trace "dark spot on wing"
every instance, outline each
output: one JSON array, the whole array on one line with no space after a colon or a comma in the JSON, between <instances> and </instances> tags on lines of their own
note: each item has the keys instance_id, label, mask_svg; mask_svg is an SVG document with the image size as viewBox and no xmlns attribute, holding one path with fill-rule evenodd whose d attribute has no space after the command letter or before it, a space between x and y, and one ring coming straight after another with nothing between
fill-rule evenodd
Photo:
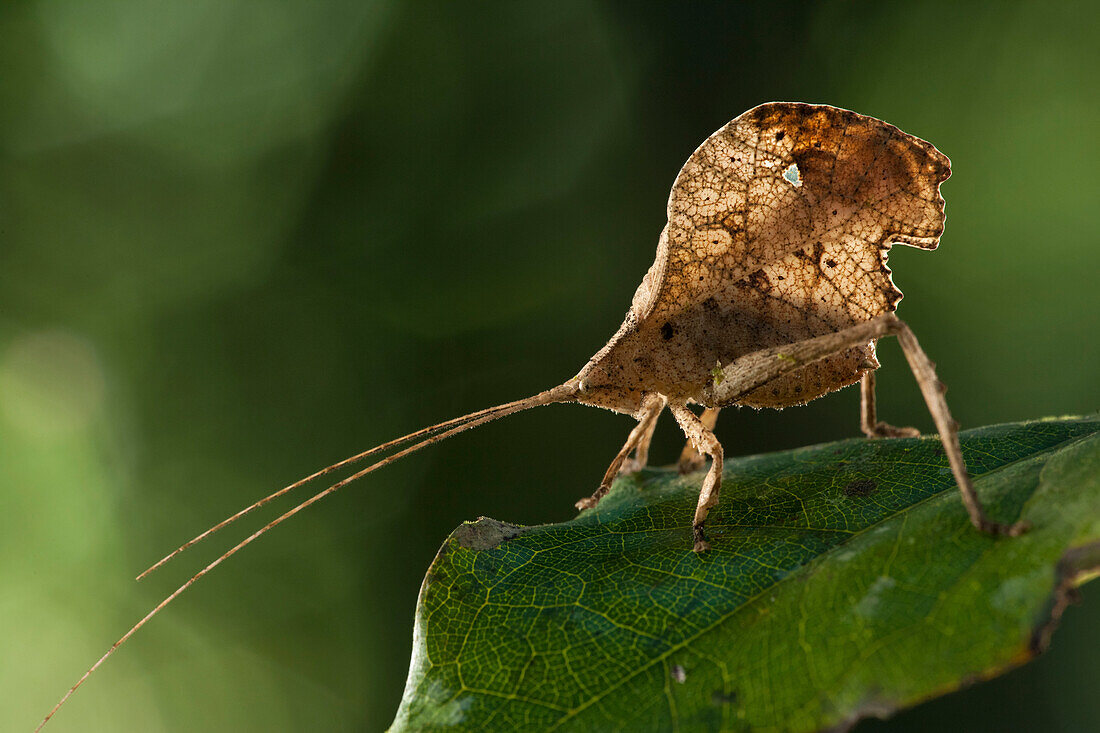
<instances>
[{"instance_id":1,"label":"dark spot on wing","mask_svg":"<svg viewBox=\"0 0 1100 733\"><path fill-rule=\"evenodd\" d=\"M770 280L763 269L759 269L749 275L748 278L749 284L753 287L760 290L766 290L770 288L771 284Z\"/></svg>"}]
</instances>

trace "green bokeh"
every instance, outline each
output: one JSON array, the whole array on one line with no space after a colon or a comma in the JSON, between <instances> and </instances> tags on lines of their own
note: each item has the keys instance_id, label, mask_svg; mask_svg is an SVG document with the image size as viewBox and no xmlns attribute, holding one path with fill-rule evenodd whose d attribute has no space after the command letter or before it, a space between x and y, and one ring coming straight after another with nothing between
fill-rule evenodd
<instances>
[{"instance_id":1,"label":"green bokeh","mask_svg":"<svg viewBox=\"0 0 1100 733\"><path fill-rule=\"evenodd\" d=\"M947 230L938 253L896 249L891 261L906 299L900 307L951 388L949 402L964 427L1043 415L1090 412L1100 406L1097 163L1096 3L757 3L753 4L254 2L199 0L44 0L3 4L0 13L0 618L0 729L26 730L118 635L229 540L215 541L140 585L130 578L171 547L258 496L345 455L439 419L533 393L572 375L615 329L653 255L669 186L682 161L707 134L756 103L778 98L830 103L878 116L934 143L952 158ZM417 588L440 542L460 521L486 515L521 524L566 520L576 497L591 490L630 426L609 412L556 407L521 415L432 449L308 511L235 558L154 621L80 692L52 724L58 731L379 730L391 720L404 684ZM1098 726L1100 596L1089 590L1047 657L1003 680L904 715L886 728L918 730L980 710L991 729L1076 730ZM784 448L855 434L857 395L850 390L795 411L727 414L718 429L730 455ZM931 427L896 345L887 345L879 384L883 419ZM655 459L670 462L680 442L670 423L659 428Z\"/></svg>"}]
</instances>

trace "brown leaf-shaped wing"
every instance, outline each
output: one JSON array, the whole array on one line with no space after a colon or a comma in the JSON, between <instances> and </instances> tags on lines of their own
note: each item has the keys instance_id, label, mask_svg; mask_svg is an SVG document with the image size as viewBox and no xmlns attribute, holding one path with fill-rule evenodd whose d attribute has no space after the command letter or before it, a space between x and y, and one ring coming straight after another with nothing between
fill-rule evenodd
<instances>
[{"instance_id":1,"label":"brown leaf-shaped wing","mask_svg":"<svg viewBox=\"0 0 1100 733\"><path fill-rule=\"evenodd\" d=\"M793 103L770 103L744 113L708 138L688 160L675 181L668 204L668 225L652 273L662 276L634 306L641 330L660 332L668 364L654 364L655 372L680 372L680 377L694 381L714 366L750 352L832 332L895 309L901 295L891 280L885 257L892 242L935 249L944 226L944 209L938 186L950 175L949 160L932 145L879 120L834 107ZM855 381L875 359L873 343L813 364L762 387L741 400L742 405L777 406L800 403Z\"/></svg>"}]
</instances>

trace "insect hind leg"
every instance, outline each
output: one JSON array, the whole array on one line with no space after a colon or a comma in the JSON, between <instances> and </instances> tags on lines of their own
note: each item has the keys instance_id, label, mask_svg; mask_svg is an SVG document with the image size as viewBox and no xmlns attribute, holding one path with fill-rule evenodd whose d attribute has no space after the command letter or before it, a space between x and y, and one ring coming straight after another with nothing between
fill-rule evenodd
<instances>
[{"instance_id":1,"label":"insect hind leg","mask_svg":"<svg viewBox=\"0 0 1100 733\"><path fill-rule=\"evenodd\" d=\"M920 437L920 431L911 427L897 427L877 420L876 407L876 378L873 369L864 373L860 383L861 399L861 430L870 439L881 438Z\"/></svg>"},{"instance_id":2,"label":"insect hind leg","mask_svg":"<svg viewBox=\"0 0 1100 733\"><path fill-rule=\"evenodd\" d=\"M936 375L933 363L921 348L914 334L907 324L894 317L890 328L897 337L935 423L972 524L981 531L995 535L1017 536L1030 529L1030 523L1023 521L1010 524L997 523L987 517L974 488L964 461L958 437L958 423L951 417L944 395L946 388Z\"/></svg>"},{"instance_id":3,"label":"insect hind leg","mask_svg":"<svg viewBox=\"0 0 1100 733\"><path fill-rule=\"evenodd\" d=\"M723 380L704 391L705 404L726 405L736 403L739 398L769 380L848 347L890 335L897 337L935 424L971 522L978 529L989 534L1015 536L1028 530L1028 522L1004 524L993 521L986 516L966 468L958 438L958 425L951 416L944 396L945 388L936 375L934 365L921 348L909 326L891 312L840 331L778 347L766 349L743 356L723 367Z\"/></svg>"}]
</instances>

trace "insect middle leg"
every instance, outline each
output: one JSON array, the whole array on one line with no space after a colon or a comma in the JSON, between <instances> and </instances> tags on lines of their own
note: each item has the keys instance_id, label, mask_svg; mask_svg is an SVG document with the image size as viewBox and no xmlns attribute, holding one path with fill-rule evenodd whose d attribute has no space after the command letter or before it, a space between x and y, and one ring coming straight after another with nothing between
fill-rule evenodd
<instances>
[{"instance_id":1,"label":"insect middle leg","mask_svg":"<svg viewBox=\"0 0 1100 733\"><path fill-rule=\"evenodd\" d=\"M702 468L706 460L704 454L697 450L689 439L681 452L678 462L678 470L681 475L696 472ZM706 408L698 418L708 430L713 431L721 408Z\"/></svg>"},{"instance_id":2,"label":"insect middle leg","mask_svg":"<svg viewBox=\"0 0 1100 733\"><path fill-rule=\"evenodd\" d=\"M861 380L860 388L861 394L861 429L868 438L920 437L920 431L911 427L897 427L877 420L876 409L875 386L876 382L874 370L865 372Z\"/></svg>"},{"instance_id":3,"label":"insect middle leg","mask_svg":"<svg viewBox=\"0 0 1100 733\"><path fill-rule=\"evenodd\" d=\"M660 413L665 408L665 397L650 392L644 399L639 414L639 421L629 435L626 441L609 466L598 488L591 496L582 498L575 503L577 509L582 510L594 507L608 492L614 480L619 474L628 455L645 441L648 452L648 441L652 436L653 428Z\"/></svg>"},{"instance_id":4,"label":"insect middle leg","mask_svg":"<svg viewBox=\"0 0 1100 733\"><path fill-rule=\"evenodd\" d=\"M702 552L711 549L704 532L704 526L710 508L718 503L723 467L723 448L710 428L688 408L682 404L671 403L669 408L688 439L700 453L708 454L712 459L712 465L705 478L700 493L693 521L694 552Z\"/></svg>"}]
</instances>

